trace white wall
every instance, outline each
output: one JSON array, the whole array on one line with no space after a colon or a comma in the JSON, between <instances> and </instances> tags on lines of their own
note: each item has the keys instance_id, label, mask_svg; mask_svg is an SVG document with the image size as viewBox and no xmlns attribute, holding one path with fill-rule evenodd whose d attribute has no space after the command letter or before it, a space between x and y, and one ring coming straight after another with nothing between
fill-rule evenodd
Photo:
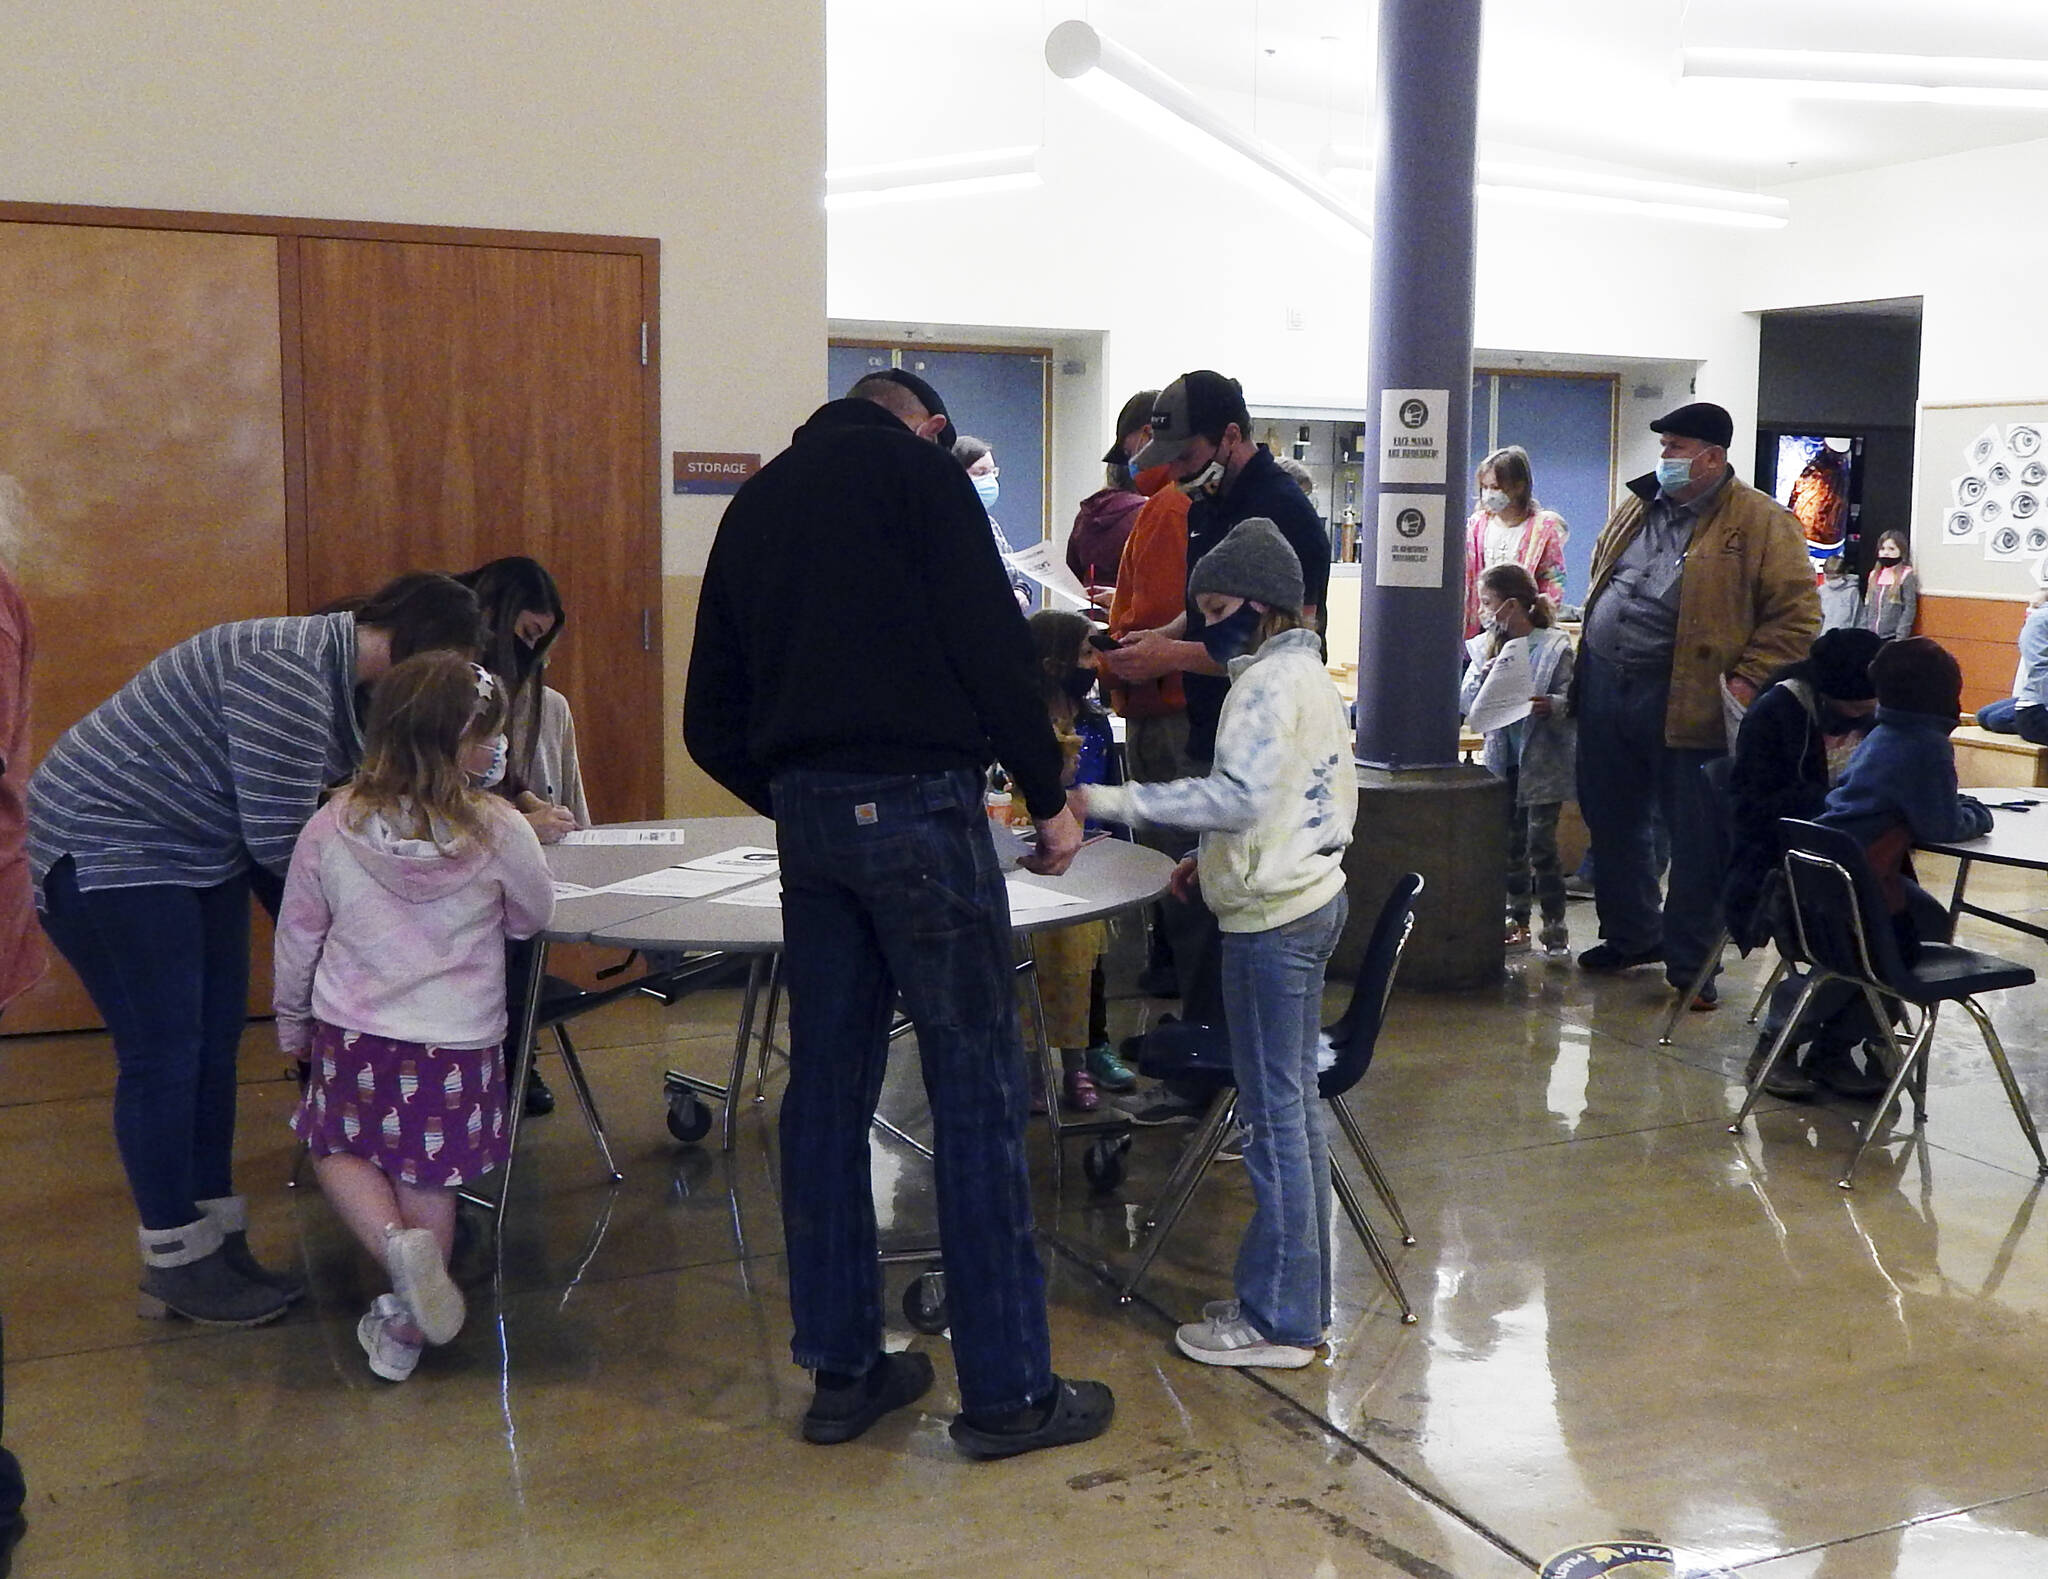
<instances>
[{"instance_id":1,"label":"white wall","mask_svg":"<svg viewBox=\"0 0 2048 1579\"><path fill-rule=\"evenodd\" d=\"M900 15L864 6L859 28L833 17L830 140L834 166L1038 144L1039 188L835 212L830 219L829 307L834 319L1048 326L1103 334L1103 375L1094 426L1105 431L1125 394L1202 365L1239 377L1253 406L1360 409L1365 401L1371 243L1247 168L1243 178L1200 161L1181 141L1144 131L1049 75L1037 53L1044 31L1011 19L986 36L935 26L911 4ZM1483 199L1475 338L1493 360L1512 352L1577 354L1580 365L1621 371L1640 361L1698 369L1698 394L1729 406L1741 436L1754 430L1757 325L1742 299L1741 258L1754 233ZM917 103L881 102L853 86L886 76L919 83ZM1643 451L1624 448L1624 465L1643 461Z\"/></svg>"},{"instance_id":2,"label":"white wall","mask_svg":"<svg viewBox=\"0 0 2048 1579\"><path fill-rule=\"evenodd\" d=\"M0 199L653 236L663 241L663 448L776 451L824 386L822 181L824 0L766 0L741 8L599 0L568 6L521 0L360 1L278 0L261 6L135 7L106 0L72 0L11 17L0 61ZM700 569L721 501L666 494L665 564L671 575Z\"/></svg>"},{"instance_id":3,"label":"white wall","mask_svg":"<svg viewBox=\"0 0 2048 1579\"><path fill-rule=\"evenodd\" d=\"M568 6L531 0L358 0L275 0L260 6L132 6L105 0L69 0L10 13L0 63L0 198L22 201L647 236L661 240L661 449L779 452L793 427L825 394L824 0L758 0L745 7L593 0ZM667 807L673 815L735 809L693 766L680 744L680 700L701 570L724 500L671 495L663 482L664 757Z\"/></svg>"}]
</instances>

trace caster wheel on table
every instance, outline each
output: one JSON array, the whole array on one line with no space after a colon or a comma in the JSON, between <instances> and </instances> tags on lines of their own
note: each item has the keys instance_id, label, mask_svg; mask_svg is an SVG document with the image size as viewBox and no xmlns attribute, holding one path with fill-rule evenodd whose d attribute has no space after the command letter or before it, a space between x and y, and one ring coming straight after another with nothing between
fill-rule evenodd
<instances>
[{"instance_id":1,"label":"caster wheel on table","mask_svg":"<svg viewBox=\"0 0 2048 1579\"><path fill-rule=\"evenodd\" d=\"M926 1271L915 1277L906 1288L902 1302L903 1314L910 1325L920 1333L931 1335L942 1333L949 1323L944 1271L935 1269Z\"/></svg>"},{"instance_id":2,"label":"caster wheel on table","mask_svg":"<svg viewBox=\"0 0 2048 1579\"><path fill-rule=\"evenodd\" d=\"M1123 1182L1127 1171L1127 1153L1131 1143L1128 1135L1096 1141L1089 1146L1082 1159L1084 1177L1092 1190L1101 1194L1113 1191Z\"/></svg>"},{"instance_id":3,"label":"caster wheel on table","mask_svg":"<svg viewBox=\"0 0 2048 1579\"><path fill-rule=\"evenodd\" d=\"M669 1132L678 1141L686 1145L698 1143L709 1133L713 1119L712 1111L694 1093L680 1093L670 1096L666 1121Z\"/></svg>"}]
</instances>

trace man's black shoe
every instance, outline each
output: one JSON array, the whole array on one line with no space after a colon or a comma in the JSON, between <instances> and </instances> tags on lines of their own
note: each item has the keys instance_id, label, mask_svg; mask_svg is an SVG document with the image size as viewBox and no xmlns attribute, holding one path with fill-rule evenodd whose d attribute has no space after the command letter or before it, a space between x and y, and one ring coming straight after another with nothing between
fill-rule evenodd
<instances>
[{"instance_id":1,"label":"man's black shoe","mask_svg":"<svg viewBox=\"0 0 2048 1579\"><path fill-rule=\"evenodd\" d=\"M1004 1458L1036 1450L1090 1440L1106 1431L1114 1415L1114 1398L1109 1388L1098 1381L1056 1379L1052 1397L1045 1404L999 1417L973 1417L964 1412L952 1421L948 1435L972 1456L983 1459Z\"/></svg>"},{"instance_id":2,"label":"man's black shoe","mask_svg":"<svg viewBox=\"0 0 2048 1579\"><path fill-rule=\"evenodd\" d=\"M882 1355L866 1374L847 1385L835 1387L820 1382L801 1426L805 1441L822 1445L841 1444L859 1437L887 1413L920 1399L931 1386L934 1374L931 1360L922 1353L908 1351Z\"/></svg>"},{"instance_id":3,"label":"man's black shoe","mask_svg":"<svg viewBox=\"0 0 2048 1579\"><path fill-rule=\"evenodd\" d=\"M1655 948L1639 953L1625 953L1610 943L1603 942L1582 952L1577 961L1579 968L1598 973L1611 973L1664 962L1661 948Z\"/></svg>"}]
</instances>

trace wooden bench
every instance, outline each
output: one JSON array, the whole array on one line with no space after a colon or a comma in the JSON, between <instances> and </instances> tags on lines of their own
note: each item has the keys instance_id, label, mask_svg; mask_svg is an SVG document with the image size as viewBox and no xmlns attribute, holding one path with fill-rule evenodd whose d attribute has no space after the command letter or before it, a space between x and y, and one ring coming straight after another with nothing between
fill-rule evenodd
<instances>
[{"instance_id":1,"label":"wooden bench","mask_svg":"<svg viewBox=\"0 0 2048 1579\"><path fill-rule=\"evenodd\" d=\"M2036 746L2016 735L1990 732L1972 724L1958 727L1952 735L1959 784L1963 787L2048 787L2048 746Z\"/></svg>"}]
</instances>

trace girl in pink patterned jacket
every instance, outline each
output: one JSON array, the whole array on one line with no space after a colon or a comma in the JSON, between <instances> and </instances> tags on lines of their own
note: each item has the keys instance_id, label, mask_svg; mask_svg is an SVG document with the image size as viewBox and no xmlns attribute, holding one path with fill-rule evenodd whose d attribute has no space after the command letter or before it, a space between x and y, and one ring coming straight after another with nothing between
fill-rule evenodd
<instances>
[{"instance_id":1,"label":"girl in pink patterned jacket","mask_svg":"<svg viewBox=\"0 0 2048 1579\"><path fill-rule=\"evenodd\" d=\"M394 1382L410 1376L425 1343L446 1344L462 1327L464 1300L448 1274L458 1189L503 1161L507 1150L504 940L533 936L552 915L552 886L535 833L518 811L477 787L505 756L503 692L489 672L452 653L432 651L396 665L377 686L369 713L365 761L350 785L316 814L297 839L277 924L274 1004L281 1047L311 1068L292 1129L307 1142L327 1199L393 1280L357 1326L372 1372Z\"/></svg>"}]
</instances>

